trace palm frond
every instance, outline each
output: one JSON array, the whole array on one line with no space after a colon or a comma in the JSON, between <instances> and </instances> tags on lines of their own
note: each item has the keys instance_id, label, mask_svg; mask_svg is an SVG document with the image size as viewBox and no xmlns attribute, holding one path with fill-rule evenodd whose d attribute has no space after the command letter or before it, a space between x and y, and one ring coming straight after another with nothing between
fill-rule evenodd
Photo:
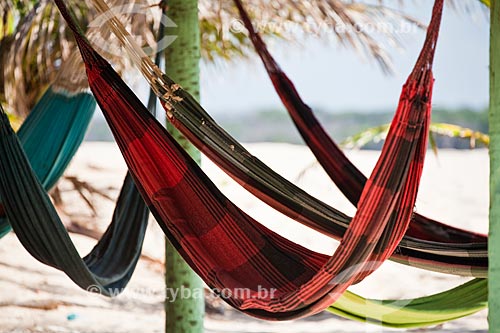
<instances>
[{"instance_id":1,"label":"palm frond","mask_svg":"<svg viewBox=\"0 0 500 333\"><path fill-rule=\"evenodd\" d=\"M429 130L431 138L430 142L431 146L435 151L437 147L434 136L436 135L469 140L469 146L474 149L478 142L487 148L489 145L489 136L481 132L473 130L469 128L463 127L457 125L445 123L431 123ZM341 144L342 148L353 149L359 149L371 142L377 143L386 139L390 124L384 124L384 125L373 127L356 134L345 139Z\"/></svg>"},{"instance_id":2,"label":"palm frond","mask_svg":"<svg viewBox=\"0 0 500 333\"><path fill-rule=\"evenodd\" d=\"M10 0L1 4L9 11L9 17L14 17L18 22L14 30L5 35L1 35L0 42L0 102L6 103L6 109L24 118L48 86L58 77L63 80L62 87L69 88L69 84L73 84L78 89L82 84L86 85L85 81L85 73L82 66L71 68L71 66L77 66L80 58L73 37L55 5L50 0L41 0L36 2L27 0ZM70 0L72 11L82 27L87 27L95 15L81 0ZM151 31L155 28L149 25L151 19L145 18L145 15L138 15L130 26L135 32L140 31L142 36L146 36L149 41L153 40ZM114 57L114 63L120 69L126 67L126 57ZM100 34L101 38L106 38L107 33L104 26L96 29L95 34ZM77 82L70 82L79 67L83 76L77 77ZM57 76L58 71L66 69L66 77ZM115 0L115 3L129 3L124 0Z\"/></svg>"},{"instance_id":3,"label":"palm frond","mask_svg":"<svg viewBox=\"0 0 500 333\"><path fill-rule=\"evenodd\" d=\"M310 36L329 38L357 51L364 56L376 60L384 71L391 72L390 50L402 46L404 29L424 29L423 25L403 12L384 6L383 0L374 5L359 1L335 0L317 0L312 2L303 0L246 0L245 3L261 33L268 38L280 38L292 41ZM44 0L1 0L0 7L3 13L0 19L0 102L7 103L7 109L25 117L45 88L55 80L56 74L68 60L75 47L72 37L52 1ZM252 46L242 29L237 12L231 0L199 0L202 53L203 59L211 62L220 59L224 61L252 55ZM144 13L126 12L118 16L133 35L139 37L144 47L154 48L155 42L154 33L159 27L161 15L158 0L107 0L110 6L133 6L139 4L151 9ZM67 0L81 26L86 28L98 14L82 0ZM120 70L132 68L125 57L114 54L105 55ZM104 23L96 33L107 43L113 44L115 39ZM487 5L489 0L482 0Z\"/></svg>"},{"instance_id":4,"label":"palm frond","mask_svg":"<svg viewBox=\"0 0 500 333\"><path fill-rule=\"evenodd\" d=\"M343 46L352 48L361 54L377 60L383 70L387 72L391 72L391 60L389 54L389 49L395 46L401 47L401 33L406 28L425 29L420 22L401 12L381 5L373 5L360 2L333 0L319 0L314 2L293 0L274 1L254 0L246 0L245 5L252 17L253 21L260 33L267 36L284 38L288 40L296 40L301 37L312 36L327 38L338 41ZM201 32L207 35L202 39L208 47L205 56L210 60L228 50L230 54L245 55L250 45L248 40L243 37L242 25L237 12L231 0L200 0L200 19L207 30Z\"/></svg>"},{"instance_id":5,"label":"palm frond","mask_svg":"<svg viewBox=\"0 0 500 333\"><path fill-rule=\"evenodd\" d=\"M0 41L3 50L5 44L10 43L8 50L2 55L3 83L3 94L9 110L23 117L27 115L40 95L53 80L62 63L68 59L75 47L72 37L65 25L64 20L60 17L57 7L47 0L41 0L31 7L22 3L23 10L19 16L19 21L11 38L5 38ZM77 19L86 26L87 9L79 2L73 6ZM31 8L25 13L23 8Z\"/></svg>"},{"instance_id":6,"label":"palm frond","mask_svg":"<svg viewBox=\"0 0 500 333\"><path fill-rule=\"evenodd\" d=\"M436 138L436 136L443 136L468 140L470 149L476 148L477 144L479 143L485 147L489 147L490 140L488 135L478 131L452 124L444 123L431 123L429 130L429 144L435 155L438 155L438 148ZM360 132L347 138L339 144L344 149L361 149L371 142L378 143L385 140L391 124L384 124L382 125L373 127ZM295 179L298 181L303 178L308 171L320 164L316 159L314 161L301 170Z\"/></svg>"}]
</instances>

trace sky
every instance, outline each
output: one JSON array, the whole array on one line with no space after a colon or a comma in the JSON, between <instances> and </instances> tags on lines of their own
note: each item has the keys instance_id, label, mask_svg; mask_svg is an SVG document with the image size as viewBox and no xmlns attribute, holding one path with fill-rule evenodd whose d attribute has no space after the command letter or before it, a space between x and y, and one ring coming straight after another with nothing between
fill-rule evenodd
<instances>
[{"instance_id":1,"label":"sky","mask_svg":"<svg viewBox=\"0 0 500 333\"><path fill-rule=\"evenodd\" d=\"M416 59L425 35L424 31L418 30L404 35L404 49L396 49L390 50L395 71L394 75L389 76L383 73L375 61L365 59L351 49L344 48L334 41L318 40L305 41L300 45L281 42L275 42L270 45L271 51L283 69L290 77L306 102L315 109L331 112L360 111L368 112L385 111L395 109L402 86ZM447 6L443 15L442 27L435 61L434 72L436 79L433 101L434 106L452 108L469 107L480 110L488 106L488 65L489 33L488 13L479 6L473 5L471 11L454 10ZM263 68L256 55L250 55L251 60L244 60L222 65L207 64L203 63L201 67L201 103L210 114L251 112L262 109L279 109L283 108ZM403 10L427 24L430 17L432 1L426 0L414 0L409 6L407 1Z\"/></svg>"}]
</instances>

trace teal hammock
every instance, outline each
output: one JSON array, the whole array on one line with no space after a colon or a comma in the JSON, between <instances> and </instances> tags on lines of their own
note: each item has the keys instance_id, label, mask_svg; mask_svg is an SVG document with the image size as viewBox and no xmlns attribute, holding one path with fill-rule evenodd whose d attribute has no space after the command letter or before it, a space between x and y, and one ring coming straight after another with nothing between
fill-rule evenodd
<instances>
[{"instance_id":1,"label":"teal hammock","mask_svg":"<svg viewBox=\"0 0 500 333\"><path fill-rule=\"evenodd\" d=\"M63 173L82 142L86 131L92 118L96 105L94 97L90 94L85 92L71 93L49 87L24 122L17 133L32 168L45 190L49 190L57 181ZM6 217L1 217L0 222L0 238L6 235L12 229Z\"/></svg>"}]
</instances>

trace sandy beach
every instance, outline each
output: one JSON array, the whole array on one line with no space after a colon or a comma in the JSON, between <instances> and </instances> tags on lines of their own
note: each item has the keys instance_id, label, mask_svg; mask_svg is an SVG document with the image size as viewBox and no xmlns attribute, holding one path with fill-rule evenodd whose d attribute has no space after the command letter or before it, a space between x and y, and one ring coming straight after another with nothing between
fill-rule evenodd
<instances>
[{"instance_id":1,"label":"sandy beach","mask_svg":"<svg viewBox=\"0 0 500 333\"><path fill-rule=\"evenodd\" d=\"M82 291L62 273L38 262L25 251L12 232L0 241L0 332L105 332L109 333L142 332L163 332L163 305L164 291L162 266L149 260L141 260L127 290L120 296L110 299ZM488 228L488 152L484 149L472 150L439 150L438 156L428 153L416 207L418 212L448 224L474 231L486 233ZM248 149L279 173L308 192L336 208L352 216L356 210L343 196L318 165L313 164L314 158L306 146L263 143L247 145ZM469 279L430 272L388 262L373 274L350 290L370 298L406 298L423 296L446 290ZM263 224L282 235L315 251L332 254L338 243L281 215L253 197L204 157L203 169L223 192L240 207ZM270 323L246 317L222 304L207 316L205 324L207 332L387 332L393 330L342 319L326 313L292 323ZM115 143L84 143L65 174L89 183L115 198L127 169ZM64 182L61 186L66 212L79 221L103 230L111 218L114 202L98 197L94 201L98 217L93 217L69 182ZM487 310L471 316L436 327L416 330L420 332L487 332ZM152 219L144 246L144 254L159 261L163 258L163 234ZM380 152L374 151L348 151L348 156L368 176ZM96 240L80 235L71 235L82 256L91 249Z\"/></svg>"}]
</instances>

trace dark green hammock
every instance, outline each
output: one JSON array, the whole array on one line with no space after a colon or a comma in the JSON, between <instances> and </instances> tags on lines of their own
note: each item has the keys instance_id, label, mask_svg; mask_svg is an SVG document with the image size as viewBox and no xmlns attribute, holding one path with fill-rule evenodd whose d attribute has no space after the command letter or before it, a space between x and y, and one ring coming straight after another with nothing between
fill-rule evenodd
<instances>
[{"instance_id":1,"label":"dark green hammock","mask_svg":"<svg viewBox=\"0 0 500 333\"><path fill-rule=\"evenodd\" d=\"M35 173L43 187L48 190L56 183L63 173L82 142L86 131L94 113L96 102L92 95L86 92L72 93L58 90L50 86L35 106L20 128L17 134L30 163ZM2 237L12 229L6 218L0 218L0 237Z\"/></svg>"},{"instance_id":2,"label":"dark green hammock","mask_svg":"<svg viewBox=\"0 0 500 333\"><path fill-rule=\"evenodd\" d=\"M6 116L1 109L0 122L0 173L5 177L0 177L0 196L5 198L7 216L18 238L31 255L40 261L64 272L78 285L88 291L110 296L114 296L122 292L134 271L141 252L150 212L137 189L131 176L127 173L113 214L112 221L99 241L89 254L82 259L79 255L57 214L44 188L53 186L82 141L97 102L92 95L85 93L85 99L82 99L83 94L70 95L54 91L50 88L37 105L39 111L35 108L23 125L30 147L21 146L21 129L18 137L14 134ZM54 171L47 170L48 163L43 161L43 156L52 158L55 164L63 166L57 178ZM52 145L57 153L48 154L38 153L43 150L36 145L37 139L41 143L47 142L48 148ZM151 91L148 103L148 109L151 114L156 115L156 99ZM37 157L33 165L26 155L30 153ZM65 126L57 123L57 119L66 119ZM156 56L155 62L160 63L160 55ZM158 40L162 38L163 30L160 30ZM65 151L72 151L71 155L61 153ZM38 179L47 179L45 183ZM90 110L88 117L83 117ZM40 174L45 178L37 178Z\"/></svg>"},{"instance_id":3,"label":"dark green hammock","mask_svg":"<svg viewBox=\"0 0 500 333\"><path fill-rule=\"evenodd\" d=\"M81 259L46 192L31 167L18 138L10 126L7 118L2 108L0 118L0 172L5 176L0 178L0 194L6 207L6 214L14 231L21 242L31 255L43 263L63 271L82 288L107 295L114 295L120 293L130 279L140 255L149 213L129 174L125 179L111 222L101 239L88 255Z\"/></svg>"}]
</instances>

